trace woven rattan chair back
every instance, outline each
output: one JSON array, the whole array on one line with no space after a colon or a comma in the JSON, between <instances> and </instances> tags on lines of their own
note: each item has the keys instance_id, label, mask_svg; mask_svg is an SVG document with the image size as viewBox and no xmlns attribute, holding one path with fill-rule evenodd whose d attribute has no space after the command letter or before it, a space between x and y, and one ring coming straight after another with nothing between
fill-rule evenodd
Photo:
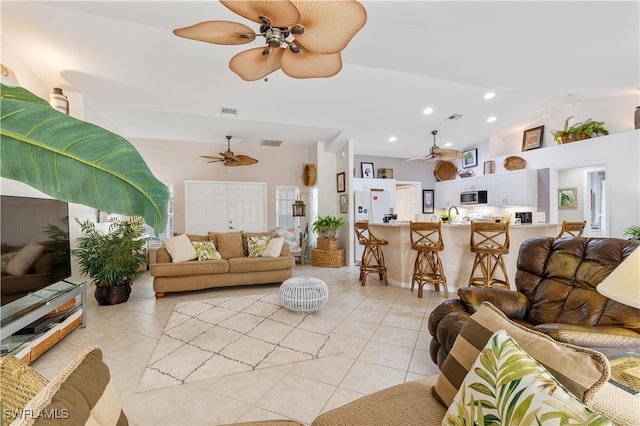
<instances>
[{"instance_id":1,"label":"woven rattan chair back","mask_svg":"<svg viewBox=\"0 0 640 426\"><path fill-rule=\"evenodd\" d=\"M503 255L509 253L510 242L509 235L509 223L476 222L472 221L471 226L470 251L476 254L469 281L469 286L481 286L492 287L496 286L510 288L507 270L504 261ZM498 270L501 272L502 278L497 274Z\"/></svg>"},{"instance_id":2,"label":"woven rattan chair back","mask_svg":"<svg viewBox=\"0 0 640 426\"><path fill-rule=\"evenodd\" d=\"M418 284L418 298L423 298L423 287L428 284L434 284L434 291L439 291L442 284L445 297L448 298L449 294L443 266L439 254L444 248L441 228L442 222L410 222L410 239L412 249L417 251L412 275L411 286L411 292Z\"/></svg>"},{"instance_id":3,"label":"woven rattan chair back","mask_svg":"<svg viewBox=\"0 0 640 426\"><path fill-rule=\"evenodd\" d=\"M444 250L444 245L441 230L442 222L410 222L410 237L412 249L417 250Z\"/></svg>"},{"instance_id":4,"label":"woven rattan chair back","mask_svg":"<svg viewBox=\"0 0 640 426\"><path fill-rule=\"evenodd\" d=\"M577 237L581 236L584 230L586 223L586 221L579 222L563 221L561 230L557 237L557 238L568 237Z\"/></svg>"},{"instance_id":5,"label":"woven rattan chair back","mask_svg":"<svg viewBox=\"0 0 640 426\"><path fill-rule=\"evenodd\" d=\"M381 281L382 279L386 287L388 284L387 273L382 246L389 244L386 240L376 237L371 231L368 221L359 221L354 224L354 229L360 245L364 246L363 252L360 265L360 277L361 285L365 286L367 277L369 273L377 273Z\"/></svg>"}]
</instances>

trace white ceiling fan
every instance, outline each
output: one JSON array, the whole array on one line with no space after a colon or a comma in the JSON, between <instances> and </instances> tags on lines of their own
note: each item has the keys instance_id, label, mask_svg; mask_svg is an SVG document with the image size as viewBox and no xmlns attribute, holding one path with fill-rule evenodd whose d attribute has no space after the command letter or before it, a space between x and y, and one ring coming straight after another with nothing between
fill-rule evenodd
<instances>
[{"instance_id":1,"label":"white ceiling fan","mask_svg":"<svg viewBox=\"0 0 640 426\"><path fill-rule=\"evenodd\" d=\"M436 136L438 132L437 130L433 130L431 133L434 139L433 145L430 149L430 153L425 156L416 157L407 159L406 161L411 161L420 159L424 162L432 162L441 160L444 161L448 161L463 158L463 154L459 151L454 149L449 149L439 148L436 144Z\"/></svg>"}]
</instances>

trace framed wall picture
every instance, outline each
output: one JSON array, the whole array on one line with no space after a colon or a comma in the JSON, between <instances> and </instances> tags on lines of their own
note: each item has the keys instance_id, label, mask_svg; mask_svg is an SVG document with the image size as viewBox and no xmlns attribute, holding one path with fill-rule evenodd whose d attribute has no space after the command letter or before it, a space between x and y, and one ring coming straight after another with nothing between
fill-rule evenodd
<instances>
[{"instance_id":1,"label":"framed wall picture","mask_svg":"<svg viewBox=\"0 0 640 426\"><path fill-rule=\"evenodd\" d=\"M484 162L484 175L496 173L495 172L495 161L491 160Z\"/></svg>"},{"instance_id":2,"label":"framed wall picture","mask_svg":"<svg viewBox=\"0 0 640 426\"><path fill-rule=\"evenodd\" d=\"M532 129L525 130L523 135L522 152L527 151L532 149L536 149L541 147L543 142L544 126L540 126Z\"/></svg>"},{"instance_id":3,"label":"framed wall picture","mask_svg":"<svg viewBox=\"0 0 640 426\"><path fill-rule=\"evenodd\" d=\"M566 209L577 208L577 190L576 186L571 188L558 188L558 207L562 209Z\"/></svg>"},{"instance_id":4,"label":"framed wall picture","mask_svg":"<svg viewBox=\"0 0 640 426\"><path fill-rule=\"evenodd\" d=\"M462 166L463 168L467 168L474 167L478 165L478 155L477 148L474 148L469 150L463 151Z\"/></svg>"},{"instance_id":5,"label":"framed wall picture","mask_svg":"<svg viewBox=\"0 0 640 426\"><path fill-rule=\"evenodd\" d=\"M345 172L342 172L337 174L337 193L341 193L346 191L345 180Z\"/></svg>"},{"instance_id":6,"label":"framed wall picture","mask_svg":"<svg viewBox=\"0 0 640 426\"><path fill-rule=\"evenodd\" d=\"M423 208L422 210L424 214L433 213L434 213L434 190L423 190Z\"/></svg>"},{"instance_id":7,"label":"framed wall picture","mask_svg":"<svg viewBox=\"0 0 640 426\"><path fill-rule=\"evenodd\" d=\"M379 168L377 172L377 176L378 178L387 179L393 179L393 169L389 168Z\"/></svg>"},{"instance_id":8,"label":"framed wall picture","mask_svg":"<svg viewBox=\"0 0 640 426\"><path fill-rule=\"evenodd\" d=\"M348 194L340 194L339 199L340 209L340 213L348 213Z\"/></svg>"},{"instance_id":9,"label":"framed wall picture","mask_svg":"<svg viewBox=\"0 0 640 426\"><path fill-rule=\"evenodd\" d=\"M361 162L361 166L362 178L369 178L371 179L375 177L374 172L374 164L369 162Z\"/></svg>"}]
</instances>

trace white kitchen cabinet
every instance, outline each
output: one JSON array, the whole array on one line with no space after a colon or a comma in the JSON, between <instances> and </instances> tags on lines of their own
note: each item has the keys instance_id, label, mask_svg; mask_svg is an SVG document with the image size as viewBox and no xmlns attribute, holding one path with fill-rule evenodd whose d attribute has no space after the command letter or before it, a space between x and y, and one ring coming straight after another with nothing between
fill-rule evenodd
<instances>
[{"instance_id":1,"label":"white kitchen cabinet","mask_svg":"<svg viewBox=\"0 0 640 426\"><path fill-rule=\"evenodd\" d=\"M479 176L477 177L463 178L460 182L460 191L463 192L478 191L483 190L487 190L488 184L488 180L487 176Z\"/></svg>"},{"instance_id":2,"label":"white kitchen cabinet","mask_svg":"<svg viewBox=\"0 0 640 426\"><path fill-rule=\"evenodd\" d=\"M460 180L456 179L455 180L436 182L435 185L435 208L448 208L452 206L460 206L460 195L461 189Z\"/></svg>"},{"instance_id":3,"label":"white kitchen cabinet","mask_svg":"<svg viewBox=\"0 0 640 426\"><path fill-rule=\"evenodd\" d=\"M488 176L487 184L488 205L506 206L511 205L537 205L537 170L533 169L523 169L520 170Z\"/></svg>"}]
</instances>

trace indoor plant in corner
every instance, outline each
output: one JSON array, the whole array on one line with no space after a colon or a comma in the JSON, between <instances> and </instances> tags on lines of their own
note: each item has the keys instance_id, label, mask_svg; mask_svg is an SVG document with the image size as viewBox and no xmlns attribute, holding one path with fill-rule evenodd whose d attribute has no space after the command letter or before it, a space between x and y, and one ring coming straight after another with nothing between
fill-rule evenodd
<instances>
[{"instance_id":1,"label":"indoor plant in corner","mask_svg":"<svg viewBox=\"0 0 640 426\"><path fill-rule=\"evenodd\" d=\"M338 248L338 240L336 236L338 229L344 225L344 221L342 217L331 216L330 215L323 217L319 216L312 224L312 231L318 234L318 249L323 250L334 250Z\"/></svg>"},{"instance_id":2,"label":"indoor plant in corner","mask_svg":"<svg viewBox=\"0 0 640 426\"><path fill-rule=\"evenodd\" d=\"M131 283L139 276L141 267L147 262L146 245L147 238L144 234L144 223L142 218L137 215L128 220L112 219L109 225L108 232L103 232L97 229L95 223L89 220L80 223L83 236L79 238L77 248L72 251L79 263L83 275L90 277L96 286L95 295L96 299L100 305L112 305L127 301L131 290Z\"/></svg>"}]
</instances>

